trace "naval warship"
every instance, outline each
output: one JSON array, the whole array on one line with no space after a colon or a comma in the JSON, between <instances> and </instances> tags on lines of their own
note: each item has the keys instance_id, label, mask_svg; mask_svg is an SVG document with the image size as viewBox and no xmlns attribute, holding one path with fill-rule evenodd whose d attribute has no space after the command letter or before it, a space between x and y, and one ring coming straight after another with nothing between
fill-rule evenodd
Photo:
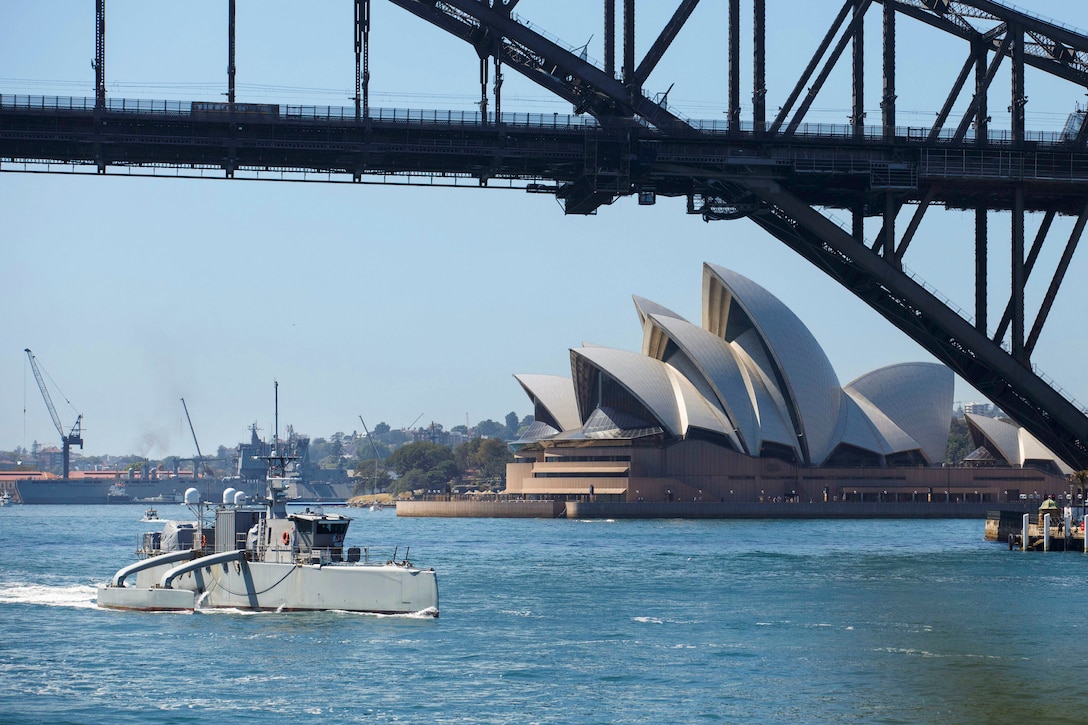
<instances>
[{"instance_id":1,"label":"naval warship","mask_svg":"<svg viewBox=\"0 0 1088 725\"><path fill-rule=\"evenodd\" d=\"M23 504L114 504L181 503L187 489L196 489L204 502L217 502L228 488L240 492L250 500L257 500L263 495L267 458L272 452L272 445L260 439L255 424L250 427L250 440L239 444L233 475L224 477L197 476L176 471L164 471L155 467L111 474L73 472L68 478L39 476L15 481L18 498ZM291 460L286 498L291 503L318 503L327 505L346 502L353 494L353 484L344 470L323 470L309 460L309 438L290 432L283 443L287 447L284 453Z\"/></svg>"}]
</instances>

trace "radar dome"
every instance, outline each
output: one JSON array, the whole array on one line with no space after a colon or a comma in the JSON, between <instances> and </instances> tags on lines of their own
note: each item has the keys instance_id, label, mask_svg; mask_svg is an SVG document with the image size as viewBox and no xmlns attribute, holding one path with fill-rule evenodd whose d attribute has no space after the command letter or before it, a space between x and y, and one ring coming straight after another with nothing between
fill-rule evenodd
<instances>
[{"instance_id":1,"label":"radar dome","mask_svg":"<svg viewBox=\"0 0 1088 725\"><path fill-rule=\"evenodd\" d=\"M234 503L234 498L236 493L237 493L236 489L232 487L229 487L223 490L222 497L222 502L225 506Z\"/></svg>"},{"instance_id":2,"label":"radar dome","mask_svg":"<svg viewBox=\"0 0 1088 725\"><path fill-rule=\"evenodd\" d=\"M191 487L184 492L184 502L187 504L197 504L200 500L200 495L198 489Z\"/></svg>"},{"instance_id":3,"label":"radar dome","mask_svg":"<svg viewBox=\"0 0 1088 725\"><path fill-rule=\"evenodd\" d=\"M245 503L247 496L244 491L239 490L234 493L233 500L234 505L241 505Z\"/></svg>"}]
</instances>

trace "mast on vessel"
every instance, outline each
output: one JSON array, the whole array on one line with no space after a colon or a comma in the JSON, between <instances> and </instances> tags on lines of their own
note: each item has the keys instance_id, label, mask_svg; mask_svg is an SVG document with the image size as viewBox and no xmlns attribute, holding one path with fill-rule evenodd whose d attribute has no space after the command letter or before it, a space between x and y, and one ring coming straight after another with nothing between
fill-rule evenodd
<instances>
[{"instance_id":1,"label":"mast on vessel","mask_svg":"<svg viewBox=\"0 0 1088 725\"><path fill-rule=\"evenodd\" d=\"M286 494L288 486L287 465L296 457L288 455L281 447L278 430L278 381L274 381L275 393L274 424L274 434L272 450L266 460L268 464L267 486L266 496L269 518L286 518Z\"/></svg>"}]
</instances>

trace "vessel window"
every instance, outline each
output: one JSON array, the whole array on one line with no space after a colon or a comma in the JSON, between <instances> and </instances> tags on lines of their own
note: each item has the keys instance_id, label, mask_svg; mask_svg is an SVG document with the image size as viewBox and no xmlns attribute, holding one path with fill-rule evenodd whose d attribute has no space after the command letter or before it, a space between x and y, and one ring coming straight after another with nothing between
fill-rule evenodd
<instances>
[{"instance_id":1,"label":"vessel window","mask_svg":"<svg viewBox=\"0 0 1088 725\"><path fill-rule=\"evenodd\" d=\"M334 523L330 522L318 522L317 534L322 535L345 535L347 528L347 522L338 522Z\"/></svg>"}]
</instances>

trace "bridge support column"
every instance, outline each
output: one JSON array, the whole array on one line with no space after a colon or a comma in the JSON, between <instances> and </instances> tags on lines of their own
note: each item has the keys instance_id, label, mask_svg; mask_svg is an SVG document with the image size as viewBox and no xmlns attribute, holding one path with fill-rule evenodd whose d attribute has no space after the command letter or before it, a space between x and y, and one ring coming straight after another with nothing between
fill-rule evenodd
<instances>
[{"instance_id":1,"label":"bridge support column","mask_svg":"<svg viewBox=\"0 0 1088 725\"><path fill-rule=\"evenodd\" d=\"M1014 144L1022 146L1025 136L1025 107L1027 100L1024 83L1024 30L1022 25L1010 23L1007 32L1012 38L1012 46L1011 100L1009 109L1011 116L1011 130Z\"/></svg>"},{"instance_id":2,"label":"bridge support column","mask_svg":"<svg viewBox=\"0 0 1088 725\"><path fill-rule=\"evenodd\" d=\"M631 84L634 78L635 58L634 28L635 24L635 0L624 0L623 21L623 79L625 84Z\"/></svg>"},{"instance_id":3,"label":"bridge support column","mask_svg":"<svg viewBox=\"0 0 1088 725\"><path fill-rule=\"evenodd\" d=\"M986 144L988 139L988 129L989 121L987 97L989 84L987 77L987 56L985 47L981 43L973 49L976 54L975 69L975 93L977 108L975 124L976 132L976 144L982 146Z\"/></svg>"},{"instance_id":4,"label":"bridge support column","mask_svg":"<svg viewBox=\"0 0 1088 725\"><path fill-rule=\"evenodd\" d=\"M753 131L756 136L762 136L766 129L766 106L765 101L766 91L765 68L765 0L753 0L753 53L754 57L753 70Z\"/></svg>"},{"instance_id":5,"label":"bridge support column","mask_svg":"<svg viewBox=\"0 0 1088 725\"><path fill-rule=\"evenodd\" d=\"M888 263L899 267L898 262L895 257L895 219L897 212L897 204L894 195L891 191L885 191L884 225L881 254Z\"/></svg>"},{"instance_id":6,"label":"bridge support column","mask_svg":"<svg viewBox=\"0 0 1088 725\"><path fill-rule=\"evenodd\" d=\"M988 277L987 251L988 243L988 216L986 208L982 207L975 210L975 327L982 335L987 335L987 299Z\"/></svg>"},{"instance_id":7,"label":"bridge support column","mask_svg":"<svg viewBox=\"0 0 1088 725\"><path fill-rule=\"evenodd\" d=\"M739 0L729 0L728 9L728 112L727 116L730 132L738 132L740 119L740 13Z\"/></svg>"},{"instance_id":8,"label":"bridge support column","mask_svg":"<svg viewBox=\"0 0 1088 725\"><path fill-rule=\"evenodd\" d=\"M859 139L864 138L864 121L865 117L864 108L864 23L860 23L854 31L852 49L852 85L853 105L851 117L851 123L853 127L853 136ZM854 0L854 15L864 11L862 0Z\"/></svg>"},{"instance_id":9,"label":"bridge support column","mask_svg":"<svg viewBox=\"0 0 1088 725\"><path fill-rule=\"evenodd\" d=\"M96 73L96 110L101 111L105 109L106 92L105 85L105 0L97 0L96 7L96 53L94 65Z\"/></svg>"},{"instance_id":10,"label":"bridge support column","mask_svg":"<svg viewBox=\"0 0 1088 725\"><path fill-rule=\"evenodd\" d=\"M228 103L232 105L236 102L235 91L235 81L236 67L235 63L236 55L236 0L229 0L228 7L228 63L227 67L228 83Z\"/></svg>"},{"instance_id":11,"label":"bridge support column","mask_svg":"<svg viewBox=\"0 0 1088 725\"><path fill-rule=\"evenodd\" d=\"M1026 280L1024 258L1024 195L1022 186L1017 184L1014 191L1011 219L1012 226L1011 235L1011 285L1012 325L1011 355L1014 359L1023 364L1027 364L1024 343L1024 285Z\"/></svg>"},{"instance_id":12,"label":"bridge support column","mask_svg":"<svg viewBox=\"0 0 1088 725\"><path fill-rule=\"evenodd\" d=\"M606 73L611 78L615 78L615 0L604 0L604 48L605 56L604 60Z\"/></svg>"},{"instance_id":13,"label":"bridge support column","mask_svg":"<svg viewBox=\"0 0 1088 725\"><path fill-rule=\"evenodd\" d=\"M481 116L481 122L486 126L488 122L488 99L487 95L488 73L489 64L487 55L480 53L480 76L481 98L479 104Z\"/></svg>"},{"instance_id":14,"label":"bridge support column","mask_svg":"<svg viewBox=\"0 0 1088 725\"><path fill-rule=\"evenodd\" d=\"M885 141L890 142L894 141L896 119L895 60L895 3L890 0L883 2L883 83L882 116L883 136Z\"/></svg>"},{"instance_id":15,"label":"bridge support column","mask_svg":"<svg viewBox=\"0 0 1088 725\"><path fill-rule=\"evenodd\" d=\"M356 65L355 110L355 117L357 122L363 119L369 119L368 91L369 87L369 42L370 20L370 0L354 0L354 28Z\"/></svg>"}]
</instances>

